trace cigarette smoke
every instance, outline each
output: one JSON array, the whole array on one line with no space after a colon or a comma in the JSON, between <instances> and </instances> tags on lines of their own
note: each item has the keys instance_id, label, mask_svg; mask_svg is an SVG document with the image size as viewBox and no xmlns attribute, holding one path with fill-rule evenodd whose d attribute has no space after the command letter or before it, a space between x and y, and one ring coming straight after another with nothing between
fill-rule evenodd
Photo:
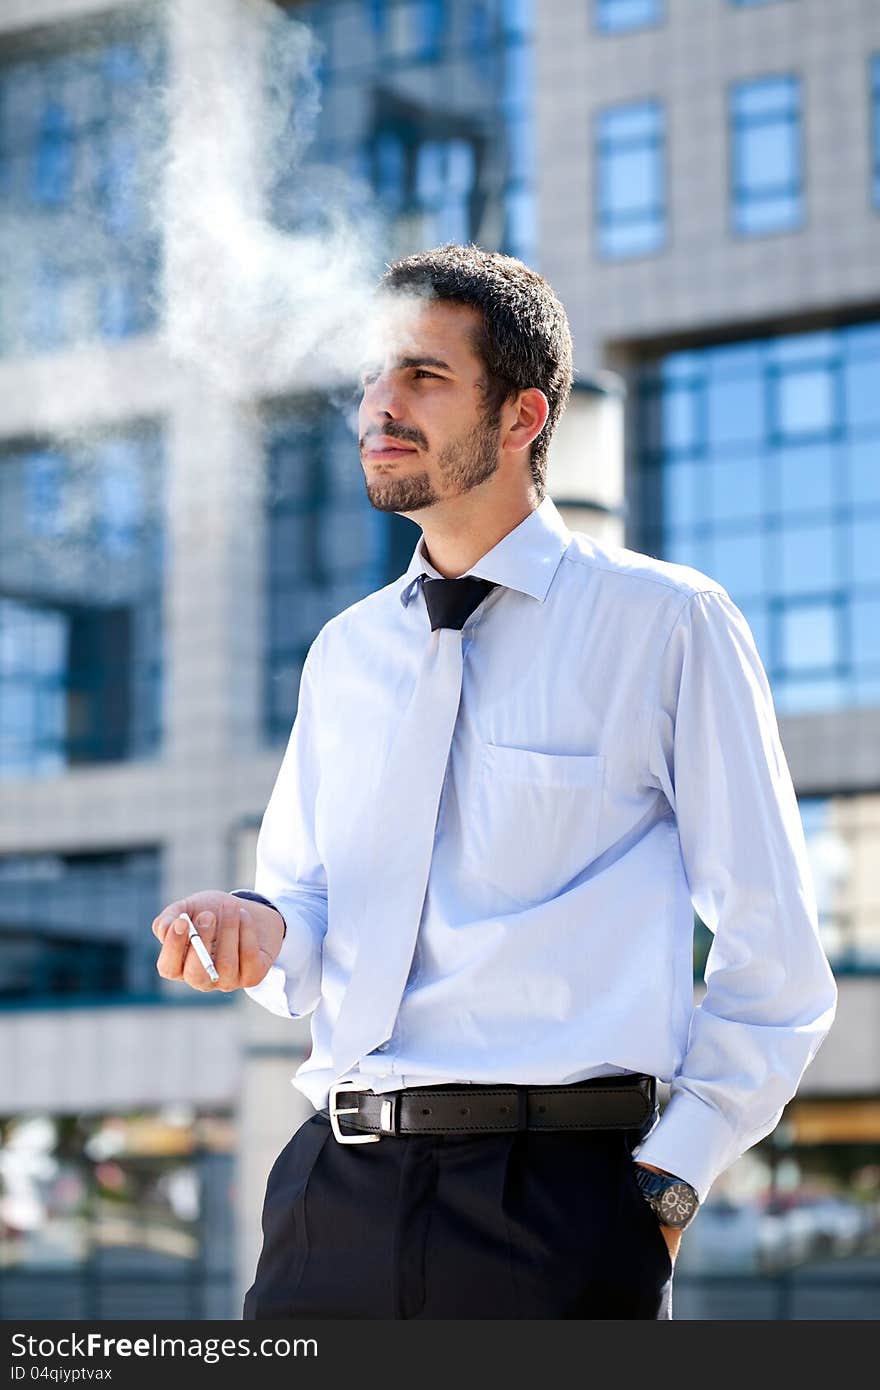
<instances>
[{"instance_id":1,"label":"cigarette smoke","mask_svg":"<svg viewBox=\"0 0 880 1390\"><path fill-rule=\"evenodd\" d=\"M165 339L170 355L201 370L225 391L242 396L300 386L328 386L352 380L370 349L369 335L375 324L374 286L381 269L382 219L366 184L341 169L305 162L320 112L319 45L307 26L265 0L212 0L209 25L201 0L172 0L168 14L175 49L185 55L185 77L170 91L170 146L159 213L165 247ZM282 183L291 193L293 230L282 230L272 217L273 192Z\"/></svg>"},{"instance_id":2,"label":"cigarette smoke","mask_svg":"<svg viewBox=\"0 0 880 1390\"><path fill-rule=\"evenodd\" d=\"M137 66L139 76L124 89L125 108L101 113L125 171L111 216L81 195L49 209L20 200L0 215L0 251L9 266L22 266L21 283L38 283L37 266L59 267L64 351L35 352L26 341L11 348L26 364L31 388L6 404L6 435L47 438L53 445L26 468L59 492L51 526L34 521L27 555L6 545L0 569L14 568L12 587L28 591L27 568L55 592L95 592L87 537L100 517L110 487L125 527L159 521L163 500L121 450L115 463L113 439L96 446L94 434L111 420L124 375L141 373L147 402L151 371L165 378L171 363L185 379L202 378L207 392L231 397L250 415L268 398L317 389L338 406L354 436L356 375L389 323L374 294L390 229L366 182L346 170L310 159L321 108L321 47L309 27L269 0L152 0L136 12L158 36L165 62L140 64L118 23L99 17L77 31L76 47L91 36L99 54L117 45L116 61ZM148 256L158 257L154 333L106 344L96 333L95 301L89 297L95 266L115 266L121 243L137 272ZM23 140L38 144L34 123L44 119L46 79L39 54L19 67L15 89ZM81 123L95 119L95 75L75 52L60 99ZM123 594L137 584L135 571L127 564L117 584ZM405 335L408 309L398 300L394 327ZM243 477L239 484L243 497L256 482ZM353 437L352 467L359 468Z\"/></svg>"}]
</instances>

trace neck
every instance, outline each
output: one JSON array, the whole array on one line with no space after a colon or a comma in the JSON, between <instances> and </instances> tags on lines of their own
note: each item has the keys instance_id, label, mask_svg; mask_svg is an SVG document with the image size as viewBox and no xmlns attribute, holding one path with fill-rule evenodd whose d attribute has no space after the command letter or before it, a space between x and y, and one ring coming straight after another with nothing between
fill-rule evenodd
<instances>
[{"instance_id":1,"label":"neck","mask_svg":"<svg viewBox=\"0 0 880 1390\"><path fill-rule=\"evenodd\" d=\"M437 571L445 578L457 578L463 575L508 534L523 522L539 504L533 492L528 499L519 498L500 510L494 507L491 515L467 514L467 510L456 509L458 515L426 517L423 527L422 551Z\"/></svg>"}]
</instances>

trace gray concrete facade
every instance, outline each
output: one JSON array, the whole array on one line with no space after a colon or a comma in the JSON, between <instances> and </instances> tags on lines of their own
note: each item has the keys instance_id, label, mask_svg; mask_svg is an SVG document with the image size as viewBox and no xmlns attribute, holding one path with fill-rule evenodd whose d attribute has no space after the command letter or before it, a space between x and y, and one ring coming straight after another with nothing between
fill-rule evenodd
<instances>
[{"instance_id":1,"label":"gray concrete facade","mask_svg":"<svg viewBox=\"0 0 880 1390\"><path fill-rule=\"evenodd\" d=\"M880 213L871 206L872 150L869 57L880 50L880 7L865 0L783 0L753 8L740 8L721 0L666 0L666 20L657 27L606 37L590 28L590 5L546 0L536 7L538 193L540 265L566 303L575 336L577 369L588 374L612 362L626 363L641 345L715 334L746 336L756 325L798 325L880 306ZM729 139L727 101L728 85L742 79L794 73L803 80L806 220L802 231L744 239L729 231ZM668 229L667 248L633 262L603 263L594 254L593 215L594 195L593 120L604 106L655 97L665 108Z\"/></svg>"}]
</instances>

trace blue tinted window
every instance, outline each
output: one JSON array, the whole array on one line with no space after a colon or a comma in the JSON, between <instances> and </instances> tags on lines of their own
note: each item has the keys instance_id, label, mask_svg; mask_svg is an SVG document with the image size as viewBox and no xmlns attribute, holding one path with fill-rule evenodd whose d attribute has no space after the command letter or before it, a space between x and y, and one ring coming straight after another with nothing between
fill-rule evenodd
<instances>
[{"instance_id":1,"label":"blue tinted window","mask_svg":"<svg viewBox=\"0 0 880 1390\"><path fill-rule=\"evenodd\" d=\"M783 611L780 621L780 635L781 641L780 666L788 672L812 670L826 671L836 666L840 658L840 644L837 605L826 600L808 604L794 605Z\"/></svg>"},{"instance_id":2,"label":"blue tinted window","mask_svg":"<svg viewBox=\"0 0 880 1390\"><path fill-rule=\"evenodd\" d=\"M718 458L695 465L705 472L707 483L707 493L702 515L717 525L761 517L765 507L765 470L760 454L752 456L742 455L731 458Z\"/></svg>"},{"instance_id":3,"label":"blue tinted window","mask_svg":"<svg viewBox=\"0 0 880 1390\"><path fill-rule=\"evenodd\" d=\"M388 518L372 508L365 494L356 438L341 412L317 397L277 406L267 418L269 615L266 727L270 742L288 737L296 703L302 664L310 644L325 621L385 582L388 540Z\"/></svg>"},{"instance_id":4,"label":"blue tinted window","mask_svg":"<svg viewBox=\"0 0 880 1390\"><path fill-rule=\"evenodd\" d=\"M9 448L0 458L0 503L6 559L6 594L0 597L0 776L51 775L74 766L146 756L156 751L160 738L161 664L161 440L157 431L144 429L117 431L76 443Z\"/></svg>"},{"instance_id":5,"label":"blue tinted window","mask_svg":"<svg viewBox=\"0 0 880 1390\"><path fill-rule=\"evenodd\" d=\"M843 375L846 399L845 404L849 419L854 429L865 428L870 430L880 425L880 354L873 359L852 361L845 364Z\"/></svg>"},{"instance_id":6,"label":"blue tinted window","mask_svg":"<svg viewBox=\"0 0 880 1390\"><path fill-rule=\"evenodd\" d=\"M794 229L801 225L803 214L802 163L800 118L801 96L799 78L771 76L734 85L730 96L732 224L735 231L746 236Z\"/></svg>"},{"instance_id":7,"label":"blue tinted window","mask_svg":"<svg viewBox=\"0 0 880 1390\"><path fill-rule=\"evenodd\" d=\"M872 515L857 515L853 517L849 532L851 572L853 583L859 586L880 586L880 514Z\"/></svg>"},{"instance_id":8,"label":"blue tinted window","mask_svg":"<svg viewBox=\"0 0 880 1390\"><path fill-rule=\"evenodd\" d=\"M854 506L880 503L880 451L877 440L877 429L872 434L866 431L863 438L851 440L848 447L844 452L846 460L845 475L849 484L849 499Z\"/></svg>"},{"instance_id":9,"label":"blue tinted window","mask_svg":"<svg viewBox=\"0 0 880 1390\"><path fill-rule=\"evenodd\" d=\"M706 385L706 425L710 447L724 448L732 445L753 443L762 435L764 414L764 392L762 379L752 374L735 377L717 374Z\"/></svg>"},{"instance_id":10,"label":"blue tinted window","mask_svg":"<svg viewBox=\"0 0 880 1390\"><path fill-rule=\"evenodd\" d=\"M147 28L132 29L127 38L78 40L59 52L12 53L0 63L0 165L2 184L0 234L5 250L0 262L0 354L19 354L53 350L98 337L122 338L154 328L159 259L157 232L151 219L161 122L162 47L158 36Z\"/></svg>"},{"instance_id":11,"label":"blue tinted window","mask_svg":"<svg viewBox=\"0 0 880 1390\"><path fill-rule=\"evenodd\" d=\"M836 560L836 533L826 522L812 525L786 525L779 531L776 576L776 590L783 598L832 589L841 578Z\"/></svg>"},{"instance_id":12,"label":"blue tinted window","mask_svg":"<svg viewBox=\"0 0 880 1390\"><path fill-rule=\"evenodd\" d=\"M417 0L415 16L421 55L434 60L439 54L445 29L448 21L447 10L447 0Z\"/></svg>"},{"instance_id":13,"label":"blue tinted window","mask_svg":"<svg viewBox=\"0 0 880 1390\"><path fill-rule=\"evenodd\" d=\"M880 595L874 597L856 598L851 607L852 636L854 656L855 661L880 666Z\"/></svg>"},{"instance_id":14,"label":"blue tinted window","mask_svg":"<svg viewBox=\"0 0 880 1390\"><path fill-rule=\"evenodd\" d=\"M829 434L835 423L835 385L832 370L820 368L808 368L784 373L780 376L777 389L777 422L780 435L789 439Z\"/></svg>"},{"instance_id":15,"label":"blue tinted window","mask_svg":"<svg viewBox=\"0 0 880 1390\"><path fill-rule=\"evenodd\" d=\"M594 0L594 22L597 29L604 33L619 33L656 25L662 22L664 15L663 0Z\"/></svg>"},{"instance_id":16,"label":"blue tinted window","mask_svg":"<svg viewBox=\"0 0 880 1390\"><path fill-rule=\"evenodd\" d=\"M307 159L294 168L287 156L283 132L273 164L277 173L269 193L272 219L284 228L320 234L339 201L338 192L327 198L321 168L349 169L374 189L382 222L375 244L375 267L412 251L452 241L491 246L534 263L535 244L533 100L534 82L532 47L533 0L358 0L314 0L291 8L291 14L314 30L320 45L320 109ZM363 222L363 209L349 207L351 221ZM296 129L297 103L291 101L290 129Z\"/></svg>"},{"instance_id":17,"label":"blue tinted window","mask_svg":"<svg viewBox=\"0 0 880 1390\"><path fill-rule=\"evenodd\" d=\"M50 97L47 101L41 114L33 164L33 197L35 202L47 206L62 206L70 196L74 165L73 127L68 113L58 101Z\"/></svg>"},{"instance_id":18,"label":"blue tinted window","mask_svg":"<svg viewBox=\"0 0 880 1390\"><path fill-rule=\"evenodd\" d=\"M700 433L699 416L701 401L697 393L685 386L678 390L670 389L664 395L662 401L664 443L670 451L679 450L686 451L692 448Z\"/></svg>"},{"instance_id":19,"label":"blue tinted window","mask_svg":"<svg viewBox=\"0 0 880 1390\"><path fill-rule=\"evenodd\" d=\"M666 239L665 221L664 120L662 110L656 102L646 101L607 109L599 115L596 127L596 153L595 166L598 249L602 258L617 259L648 254L660 248Z\"/></svg>"},{"instance_id":20,"label":"blue tinted window","mask_svg":"<svg viewBox=\"0 0 880 1390\"><path fill-rule=\"evenodd\" d=\"M46 1001L155 996L160 988L155 966L155 941L144 927L155 915L160 896L158 852L151 850L75 854L31 853L0 855L0 1006Z\"/></svg>"},{"instance_id":21,"label":"blue tinted window","mask_svg":"<svg viewBox=\"0 0 880 1390\"><path fill-rule=\"evenodd\" d=\"M841 492L843 478L841 454L832 445L811 445L781 448L775 453L776 469L776 500L780 516L784 518L807 512L828 512Z\"/></svg>"},{"instance_id":22,"label":"blue tinted window","mask_svg":"<svg viewBox=\"0 0 880 1390\"><path fill-rule=\"evenodd\" d=\"M880 636L876 630L880 592L880 327L874 323L675 352L645 367L640 386L640 447L646 481L639 491L645 500L638 548L695 567L724 584L749 621L769 675L779 712L813 711L850 704L876 703L880 686Z\"/></svg>"}]
</instances>

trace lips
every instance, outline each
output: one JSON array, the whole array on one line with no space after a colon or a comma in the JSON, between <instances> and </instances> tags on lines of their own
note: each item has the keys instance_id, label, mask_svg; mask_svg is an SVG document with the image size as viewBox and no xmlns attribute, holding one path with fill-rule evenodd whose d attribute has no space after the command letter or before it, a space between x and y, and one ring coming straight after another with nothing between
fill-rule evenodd
<instances>
[{"instance_id":1,"label":"lips","mask_svg":"<svg viewBox=\"0 0 880 1390\"><path fill-rule=\"evenodd\" d=\"M379 438L371 442L364 451L367 457L376 459L391 460L416 452L415 448L396 441Z\"/></svg>"}]
</instances>

